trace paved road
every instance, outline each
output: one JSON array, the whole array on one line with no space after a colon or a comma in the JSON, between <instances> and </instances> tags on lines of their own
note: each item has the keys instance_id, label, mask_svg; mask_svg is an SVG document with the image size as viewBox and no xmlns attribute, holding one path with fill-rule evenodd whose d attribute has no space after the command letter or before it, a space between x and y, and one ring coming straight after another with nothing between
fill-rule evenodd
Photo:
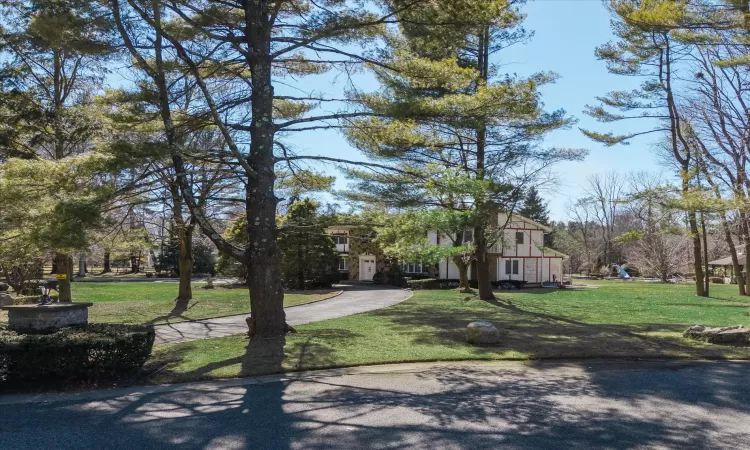
<instances>
[{"instance_id":1,"label":"paved road","mask_svg":"<svg viewBox=\"0 0 750 450\"><path fill-rule=\"evenodd\" d=\"M346 316L382 308L402 302L409 298L412 293L401 289L372 286L344 286L344 293L334 298L309 304L286 308L287 323L291 325L298 325ZM247 314L218 318L156 326L156 344L164 344L184 342L200 339L213 338L245 333L247 329L246 320Z\"/></svg>"},{"instance_id":2,"label":"paved road","mask_svg":"<svg viewBox=\"0 0 750 450\"><path fill-rule=\"evenodd\" d=\"M750 441L750 363L575 363L549 362L526 365L513 363L433 364L386 366L308 374L291 378L271 377L168 387L145 388L55 397L48 403L27 403L28 397L0 397L0 449L5 449L206 449L355 449L359 448L420 449L546 449L591 448L624 449L644 448L745 449Z\"/></svg>"}]
</instances>

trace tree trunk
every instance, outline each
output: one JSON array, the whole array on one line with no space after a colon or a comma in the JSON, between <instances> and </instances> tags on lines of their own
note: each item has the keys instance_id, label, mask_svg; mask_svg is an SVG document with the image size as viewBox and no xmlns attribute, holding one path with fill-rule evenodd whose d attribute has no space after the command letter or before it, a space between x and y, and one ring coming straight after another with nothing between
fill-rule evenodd
<instances>
[{"instance_id":1,"label":"tree trunk","mask_svg":"<svg viewBox=\"0 0 750 450\"><path fill-rule=\"evenodd\" d=\"M269 8L268 2L259 0L246 0L245 5L246 36L248 49L247 60L250 67L252 89L251 98L252 120L250 126L251 145L247 162L254 172L248 181L246 211L250 241L248 252L250 301L252 314L248 324L250 336L266 337L281 336L287 332L283 302L279 255L277 244L276 208L277 200L274 190L275 176L273 104L274 91L271 72Z\"/></svg>"},{"instance_id":2,"label":"tree trunk","mask_svg":"<svg viewBox=\"0 0 750 450\"><path fill-rule=\"evenodd\" d=\"M130 259L131 265L131 272L135 274L140 272L140 264L138 256L134 255L131 255Z\"/></svg>"},{"instance_id":3,"label":"tree trunk","mask_svg":"<svg viewBox=\"0 0 750 450\"><path fill-rule=\"evenodd\" d=\"M742 241L744 242L746 262L744 266L744 276L741 269L737 274L739 284L740 279L744 279L745 289L746 294L750 296L750 273L748 270L748 266L750 258L749 250L750 252L750 224L748 224L748 218L746 213L740 210L739 214L741 222Z\"/></svg>"},{"instance_id":4,"label":"tree trunk","mask_svg":"<svg viewBox=\"0 0 750 450\"><path fill-rule=\"evenodd\" d=\"M739 263L739 259L728 222L726 218L726 214L722 212L720 216L722 228L724 233L725 240L729 248L730 256L732 261L733 271L737 279L737 282L739 295L744 296L747 292Z\"/></svg>"},{"instance_id":5,"label":"tree trunk","mask_svg":"<svg viewBox=\"0 0 750 450\"><path fill-rule=\"evenodd\" d=\"M707 233L705 220L705 216L703 212L701 212L701 223L703 246L703 257L705 277L705 295L708 296L710 295L710 287L708 259L708 252Z\"/></svg>"},{"instance_id":6,"label":"tree trunk","mask_svg":"<svg viewBox=\"0 0 750 450\"><path fill-rule=\"evenodd\" d=\"M179 274L179 278L178 299L185 300L189 300L193 298L192 293L192 285L191 285L194 260L192 249L193 232L194 228L191 226L182 226L178 228L179 250L179 258L178 262Z\"/></svg>"},{"instance_id":7,"label":"tree trunk","mask_svg":"<svg viewBox=\"0 0 750 450\"><path fill-rule=\"evenodd\" d=\"M70 277L72 270L72 260L70 255L62 253L55 253L55 257L56 275L65 275L65 279L58 280L59 302L71 302L72 300Z\"/></svg>"},{"instance_id":8,"label":"tree trunk","mask_svg":"<svg viewBox=\"0 0 750 450\"><path fill-rule=\"evenodd\" d=\"M474 234L476 250L477 272L477 278L479 297L482 300L494 300L495 298L492 287L490 269L489 271L488 249L484 226L479 226L474 229Z\"/></svg>"},{"instance_id":9,"label":"tree trunk","mask_svg":"<svg viewBox=\"0 0 750 450\"><path fill-rule=\"evenodd\" d=\"M111 272L111 255L109 251L104 252L103 267L103 272L101 273L107 273Z\"/></svg>"},{"instance_id":10,"label":"tree trunk","mask_svg":"<svg viewBox=\"0 0 750 450\"><path fill-rule=\"evenodd\" d=\"M693 254L695 275L696 295L703 297L707 296L704 283L704 275L702 261L702 254L701 241L697 223L696 213L693 211L688 212L688 219L692 242L693 242Z\"/></svg>"},{"instance_id":11,"label":"tree trunk","mask_svg":"<svg viewBox=\"0 0 750 450\"><path fill-rule=\"evenodd\" d=\"M455 256L453 259L454 264L456 265L459 273L459 282L458 291L462 293L473 293L469 285L468 269L469 265L465 262L463 258L459 256Z\"/></svg>"}]
</instances>

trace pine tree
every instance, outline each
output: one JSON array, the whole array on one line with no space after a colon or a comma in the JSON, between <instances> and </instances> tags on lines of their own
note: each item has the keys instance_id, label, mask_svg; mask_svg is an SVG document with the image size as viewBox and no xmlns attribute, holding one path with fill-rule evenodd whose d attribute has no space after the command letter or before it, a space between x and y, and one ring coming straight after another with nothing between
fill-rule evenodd
<instances>
[{"instance_id":1,"label":"pine tree","mask_svg":"<svg viewBox=\"0 0 750 450\"><path fill-rule=\"evenodd\" d=\"M547 203L541 197L536 187L532 186L526 193L524 198L522 207L519 210L519 214L528 218L536 222L546 226L550 225Z\"/></svg>"},{"instance_id":2,"label":"pine tree","mask_svg":"<svg viewBox=\"0 0 750 450\"><path fill-rule=\"evenodd\" d=\"M515 3L499 0L446 1L422 2L416 8L397 14L405 18L399 35L391 37L393 48L383 65L374 70L384 89L376 95L364 95L357 98L372 112L374 117L356 121L348 133L351 142L381 165L375 173L364 170L353 170L349 174L358 179L358 190L351 198L390 207L407 208L436 207L458 212L471 212L471 226L480 298L493 299L487 249L500 238L503 225L497 223L497 209L516 210L526 184L538 176L542 168L561 160L578 158L581 154L575 151L540 148L540 142L546 133L569 125L570 121L564 111L545 112L537 88L555 80L555 74L541 73L526 79L500 74L494 58L504 48L527 38L520 24L523 18ZM461 247L463 233L458 233L453 243Z\"/></svg>"},{"instance_id":3,"label":"pine tree","mask_svg":"<svg viewBox=\"0 0 750 450\"><path fill-rule=\"evenodd\" d=\"M282 221L278 243L281 254L281 272L285 287L293 289L305 289L309 287L306 281L312 281L316 284L326 283L326 278L337 271L338 253L331 237L326 233L323 222L317 211L319 205L308 198L291 205L288 213Z\"/></svg>"}]
</instances>

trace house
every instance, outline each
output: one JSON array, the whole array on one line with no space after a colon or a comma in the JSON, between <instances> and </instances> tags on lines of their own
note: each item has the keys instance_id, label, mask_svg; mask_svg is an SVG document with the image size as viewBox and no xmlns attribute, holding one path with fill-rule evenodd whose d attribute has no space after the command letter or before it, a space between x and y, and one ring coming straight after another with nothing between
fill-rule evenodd
<instances>
[{"instance_id":1,"label":"house","mask_svg":"<svg viewBox=\"0 0 750 450\"><path fill-rule=\"evenodd\" d=\"M489 253L491 268L492 281L511 280L524 281L530 284L539 284L545 282L558 282L563 280L563 260L568 256L543 246L544 234L551 232L551 229L519 215L514 214L510 217L501 212L498 216L498 227L505 228L500 237L499 242L491 247ZM374 274L388 269L393 261L386 257L373 241L374 234L373 229L359 225L335 225L327 230L334 240L340 256L339 263L339 271L344 279L366 281L371 281ZM416 262L401 263L401 272L408 276L422 276L443 279L459 279L458 268L449 257L435 265ZM432 232L427 237L433 245L453 246L453 241L447 236ZM472 231L466 231L463 237L465 242L472 242ZM476 279L476 268L474 264L469 272L469 279Z\"/></svg>"},{"instance_id":2,"label":"house","mask_svg":"<svg viewBox=\"0 0 750 450\"><path fill-rule=\"evenodd\" d=\"M539 284L545 282L560 282L563 278L563 261L568 256L554 250L544 247L544 235L551 232L550 228L514 213L510 217L502 212L498 212L498 227L504 229L497 243L489 249L490 270L492 281L511 280L521 281L531 284ZM439 279L458 279L458 268L452 260L447 259L439 263ZM432 243L440 245L454 245L452 241L445 236L438 237L435 233L430 233L429 238ZM476 279L475 273L476 268L473 264L469 274L469 279ZM466 231L464 241L472 241L471 231Z\"/></svg>"},{"instance_id":3,"label":"house","mask_svg":"<svg viewBox=\"0 0 750 450\"><path fill-rule=\"evenodd\" d=\"M731 282L736 282L736 274L734 272L734 268L731 256L727 256L717 260L711 261L708 263L711 268L712 275L716 276L721 275L725 276L725 278L729 278ZM745 246L736 246L735 249L737 254L739 267L740 271L744 276L745 270L747 256L745 254Z\"/></svg>"}]
</instances>

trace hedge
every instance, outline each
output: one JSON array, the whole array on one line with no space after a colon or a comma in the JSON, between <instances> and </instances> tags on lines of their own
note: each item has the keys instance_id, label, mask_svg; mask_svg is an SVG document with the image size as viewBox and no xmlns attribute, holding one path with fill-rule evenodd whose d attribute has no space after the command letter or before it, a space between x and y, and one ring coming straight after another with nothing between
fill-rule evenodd
<instances>
[{"instance_id":1,"label":"hedge","mask_svg":"<svg viewBox=\"0 0 750 450\"><path fill-rule=\"evenodd\" d=\"M145 363L151 352L155 336L154 326L110 324L89 324L83 327L75 327L63 328L48 334L24 334L5 329L0 329L0 375L7 380L20 381L36 380L40 381L93 380L116 376L137 370Z\"/></svg>"},{"instance_id":2,"label":"hedge","mask_svg":"<svg viewBox=\"0 0 750 450\"><path fill-rule=\"evenodd\" d=\"M417 280L407 280L407 287L413 290L430 289L440 289L440 282L436 279L421 279Z\"/></svg>"},{"instance_id":3,"label":"hedge","mask_svg":"<svg viewBox=\"0 0 750 450\"><path fill-rule=\"evenodd\" d=\"M722 277L710 277L710 279L711 283L720 284L724 284L725 282L724 278Z\"/></svg>"}]
</instances>

